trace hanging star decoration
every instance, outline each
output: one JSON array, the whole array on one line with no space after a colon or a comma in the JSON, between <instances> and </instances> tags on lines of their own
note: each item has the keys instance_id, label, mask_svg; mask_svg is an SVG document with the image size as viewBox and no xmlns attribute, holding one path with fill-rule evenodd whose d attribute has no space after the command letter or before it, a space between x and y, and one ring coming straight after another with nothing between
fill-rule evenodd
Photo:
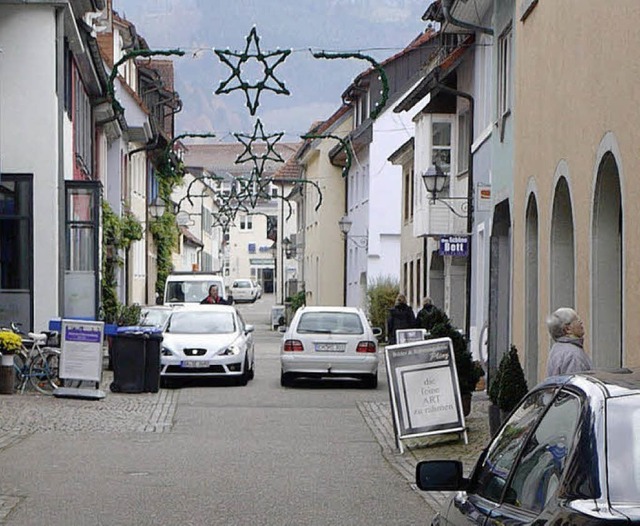
<instances>
[{"instance_id":1,"label":"hanging star decoration","mask_svg":"<svg viewBox=\"0 0 640 526\"><path fill-rule=\"evenodd\" d=\"M289 95L290 93L285 86L284 82L280 81L274 74L275 68L283 62L291 52L291 50L281 50L265 53L261 52L257 31L254 25L247 37L245 50L241 52L233 52L229 50L213 49L220 61L229 67L231 71L230 77L221 82L215 93L220 94L226 94L236 90L242 90L246 99L246 104L252 116L256 113L262 91L271 91L277 94ZM247 64L250 60L255 60L261 64L264 75L264 79L254 82L245 81L242 77L242 67ZM252 98L251 91L255 91Z\"/></svg>"},{"instance_id":2,"label":"hanging star decoration","mask_svg":"<svg viewBox=\"0 0 640 526\"><path fill-rule=\"evenodd\" d=\"M257 118L252 135L237 133L232 134L245 146L244 151L237 157L235 163L238 164L249 162L253 162L257 177L261 179L266 161L285 162L279 153L275 150L275 146L285 133L283 132L268 134L265 133L261 120ZM258 154L257 152L264 149L264 153ZM262 143L265 147L256 147Z\"/></svg>"}]
</instances>

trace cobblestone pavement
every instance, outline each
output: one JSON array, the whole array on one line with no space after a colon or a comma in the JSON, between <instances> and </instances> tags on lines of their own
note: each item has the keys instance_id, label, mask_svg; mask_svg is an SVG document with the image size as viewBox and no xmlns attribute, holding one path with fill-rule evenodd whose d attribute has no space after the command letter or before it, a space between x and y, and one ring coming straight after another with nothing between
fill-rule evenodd
<instances>
[{"instance_id":1,"label":"cobblestone pavement","mask_svg":"<svg viewBox=\"0 0 640 526\"><path fill-rule=\"evenodd\" d=\"M161 389L158 393L142 393L136 394L110 393L103 400L92 400L61 398L29 392L7 396L0 396L0 451L32 433L57 431L70 432L86 431L116 433L139 432L163 432L171 430L180 390ZM107 391L113 377L112 371L104 371L101 389Z\"/></svg>"},{"instance_id":2,"label":"cobblestone pavement","mask_svg":"<svg viewBox=\"0 0 640 526\"><path fill-rule=\"evenodd\" d=\"M419 491L415 486L415 466L420 460L439 459L455 459L463 462L465 475L469 474L481 452L489 440L488 409L490 402L485 392L474 392L471 413L465 420L468 436L468 445L456 434L451 434L417 438L403 441L404 453L400 454L396 444L393 426L390 402L360 402L358 408L380 445L384 457L408 482L424 499L434 513L440 509L450 497L451 493Z\"/></svg>"}]
</instances>

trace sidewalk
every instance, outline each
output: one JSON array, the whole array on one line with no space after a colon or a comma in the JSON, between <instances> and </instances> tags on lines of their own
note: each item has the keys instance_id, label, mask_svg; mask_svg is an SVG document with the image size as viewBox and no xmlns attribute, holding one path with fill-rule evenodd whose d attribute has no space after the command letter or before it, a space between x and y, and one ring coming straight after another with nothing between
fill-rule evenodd
<instances>
[{"instance_id":1,"label":"sidewalk","mask_svg":"<svg viewBox=\"0 0 640 526\"><path fill-rule=\"evenodd\" d=\"M476 391L473 395L471 413L465 420L468 432L468 444L464 445L464 439L456 434L448 434L412 439L403 441L404 453L400 454L396 444L393 427L391 408L389 402L362 402L357 404L359 409L382 449L383 456L408 482L423 497L434 513L440 509L450 497L450 493L434 492L423 492L415 488L415 466L421 460L451 459L463 461L465 476L469 475L481 452L490 440L489 431L488 408L491 404L485 391Z\"/></svg>"}]
</instances>

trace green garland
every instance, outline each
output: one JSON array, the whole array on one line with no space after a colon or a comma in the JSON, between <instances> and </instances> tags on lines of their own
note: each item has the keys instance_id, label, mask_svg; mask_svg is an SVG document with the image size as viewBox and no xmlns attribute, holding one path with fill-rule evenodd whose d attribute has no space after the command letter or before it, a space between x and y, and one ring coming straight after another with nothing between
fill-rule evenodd
<instances>
[{"instance_id":1,"label":"green garland","mask_svg":"<svg viewBox=\"0 0 640 526\"><path fill-rule=\"evenodd\" d=\"M167 277L171 272L173 268L172 259L172 254L178 243L178 231L176 226L175 215L171 212L167 210L162 215L149 224L149 228L155 242L157 249L157 266L156 293L162 297L164 293L164 288Z\"/></svg>"},{"instance_id":2,"label":"green garland","mask_svg":"<svg viewBox=\"0 0 640 526\"><path fill-rule=\"evenodd\" d=\"M102 225L102 244L103 248L102 256L101 303L101 318L108 323L118 323L124 307L120 302L117 295L117 270L124 264L119 251L128 249L134 241L141 240L143 236L143 227L132 213L127 211L121 218L114 212L107 201L102 200L102 214L103 218Z\"/></svg>"}]
</instances>

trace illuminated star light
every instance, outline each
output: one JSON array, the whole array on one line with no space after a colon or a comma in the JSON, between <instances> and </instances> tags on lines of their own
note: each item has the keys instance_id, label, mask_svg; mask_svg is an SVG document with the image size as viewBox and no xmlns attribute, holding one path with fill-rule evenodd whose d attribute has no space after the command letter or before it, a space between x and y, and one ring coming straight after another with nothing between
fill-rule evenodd
<instances>
[{"instance_id":1,"label":"illuminated star light","mask_svg":"<svg viewBox=\"0 0 640 526\"><path fill-rule=\"evenodd\" d=\"M291 52L291 50L276 51L267 53L261 51L259 43L260 39L254 26L247 37L245 50L240 53L227 50L213 49L220 61L228 66L232 71L228 79L221 82L215 93L220 94L225 94L235 90L241 90L245 93L246 103L252 117L256 113L259 103L259 98L262 91L267 90L279 94L290 94L284 83L275 77L274 72L275 68L284 61ZM252 84L243 80L241 74L241 67L251 59L255 59L262 64L264 75L263 79ZM275 57L275 61L271 65L268 61ZM249 92L255 90L253 100ZM231 57L236 58L237 62L233 63ZM274 84L268 85L271 79ZM237 83L232 84L235 79Z\"/></svg>"}]
</instances>

